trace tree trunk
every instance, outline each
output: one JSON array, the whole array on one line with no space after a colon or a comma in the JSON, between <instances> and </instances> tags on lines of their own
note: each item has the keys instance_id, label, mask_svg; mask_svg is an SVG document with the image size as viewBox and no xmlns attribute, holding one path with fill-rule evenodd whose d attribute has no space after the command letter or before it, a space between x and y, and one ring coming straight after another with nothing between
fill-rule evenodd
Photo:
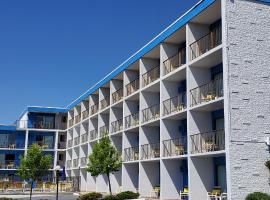
<instances>
[{"instance_id":1,"label":"tree trunk","mask_svg":"<svg viewBox=\"0 0 270 200\"><path fill-rule=\"evenodd\" d=\"M32 199L32 195L33 185L33 181L31 181L30 196L30 200Z\"/></svg>"},{"instance_id":2,"label":"tree trunk","mask_svg":"<svg viewBox=\"0 0 270 200\"><path fill-rule=\"evenodd\" d=\"M110 176L108 172L107 174L109 186L109 191L111 196L112 195L111 184L110 180Z\"/></svg>"}]
</instances>

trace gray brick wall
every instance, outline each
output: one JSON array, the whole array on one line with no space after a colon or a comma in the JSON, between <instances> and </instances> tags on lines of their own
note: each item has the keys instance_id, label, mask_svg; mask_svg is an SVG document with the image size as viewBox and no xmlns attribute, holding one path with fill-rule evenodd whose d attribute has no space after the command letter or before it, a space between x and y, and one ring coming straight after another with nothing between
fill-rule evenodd
<instances>
[{"instance_id":1,"label":"gray brick wall","mask_svg":"<svg viewBox=\"0 0 270 200\"><path fill-rule=\"evenodd\" d=\"M225 66L225 76L227 76L225 91L227 91L227 99L225 99L225 104L229 110L227 114L227 130L230 132L227 138L228 146L228 156L227 160L228 168L228 190L232 192L229 199L236 200L244 200L247 194L256 191L260 191L270 193L270 187L269 182L270 174L268 170L264 165L265 161L270 158L269 150L264 142L265 138L270 136L270 8L269 4L265 4L254 1L236 0L224 0L224 20L226 47L224 62Z\"/></svg>"}]
</instances>

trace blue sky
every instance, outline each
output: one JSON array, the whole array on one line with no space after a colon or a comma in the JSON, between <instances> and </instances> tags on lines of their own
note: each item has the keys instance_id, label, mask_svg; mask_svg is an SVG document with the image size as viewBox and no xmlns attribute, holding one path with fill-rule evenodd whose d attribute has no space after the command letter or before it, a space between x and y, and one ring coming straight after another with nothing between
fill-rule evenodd
<instances>
[{"instance_id":1,"label":"blue sky","mask_svg":"<svg viewBox=\"0 0 270 200\"><path fill-rule=\"evenodd\" d=\"M22 111L29 105L36 105L65 107L107 74L164 29L199 0L113 0L78 0L48 0L44 1L28 0L0 0L0 7L0 93L0 123L10 123L16 120Z\"/></svg>"}]
</instances>

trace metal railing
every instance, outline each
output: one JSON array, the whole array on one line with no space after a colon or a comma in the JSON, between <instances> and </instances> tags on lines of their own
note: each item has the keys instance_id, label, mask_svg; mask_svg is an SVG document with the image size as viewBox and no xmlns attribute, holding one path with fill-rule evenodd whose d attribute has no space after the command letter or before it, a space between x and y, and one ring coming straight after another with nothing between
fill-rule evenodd
<instances>
[{"instance_id":1,"label":"metal railing","mask_svg":"<svg viewBox=\"0 0 270 200\"><path fill-rule=\"evenodd\" d=\"M8 139L10 141L0 141L0 148L4 148L13 149L19 148L24 149L24 145L23 143L19 143L15 141L17 140L12 141Z\"/></svg>"},{"instance_id":2,"label":"metal railing","mask_svg":"<svg viewBox=\"0 0 270 200\"><path fill-rule=\"evenodd\" d=\"M97 139L98 137L98 132L95 128L95 130L92 130L89 132L90 138L91 141Z\"/></svg>"},{"instance_id":3,"label":"metal railing","mask_svg":"<svg viewBox=\"0 0 270 200\"><path fill-rule=\"evenodd\" d=\"M73 167L75 168L79 166L79 159L77 158L75 159L73 159Z\"/></svg>"},{"instance_id":4,"label":"metal railing","mask_svg":"<svg viewBox=\"0 0 270 200\"><path fill-rule=\"evenodd\" d=\"M73 118L69 120L69 127L73 126L74 124L74 119Z\"/></svg>"},{"instance_id":5,"label":"metal railing","mask_svg":"<svg viewBox=\"0 0 270 200\"><path fill-rule=\"evenodd\" d=\"M15 160L2 160L4 161L0 161L0 169L14 169L18 168L18 166L15 162Z\"/></svg>"},{"instance_id":6,"label":"metal railing","mask_svg":"<svg viewBox=\"0 0 270 200\"><path fill-rule=\"evenodd\" d=\"M154 105L148 108L142 110L142 119L143 117L142 121L143 123L146 122L153 120L160 117L160 106L161 105L157 104L155 105Z\"/></svg>"},{"instance_id":7,"label":"metal railing","mask_svg":"<svg viewBox=\"0 0 270 200\"><path fill-rule=\"evenodd\" d=\"M125 127L126 129L132 127L139 125L139 112L135 113L125 117Z\"/></svg>"},{"instance_id":8,"label":"metal railing","mask_svg":"<svg viewBox=\"0 0 270 200\"><path fill-rule=\"evenodd\" d=\"M90 107L91 115L96 114L98 112L99 108L99 103L95 104Z\"/></svg>"},{"instance_id":9,"label":"metal railing","mask_svg":"<svg viewBox=\"0 0 270 200\"><path fill-rule=\"evenodd\" d=\"M158 158L160 157L160 143L151 143L153 144L149 144L141 145L141 159L145 159Z\"/></svg>"},{"instance_id":10,"label":"metal railing","mask_svg":"<svg viewBox=\"0 0 270 200\"><path fill-rule=\"evenodd\" d=\"M100 129L100 137L104 137L108 135L109 133L109 129L107 125L103 125L105 126L100 127L99 131Z\"/></svg>"},{"instance_id":11,"label":"metal railing","mask_svg":"<svg viewBox=\"0 0 270 200\"><path fill-rule=\"evenodd\" d=\"M82 114L82 118L83 120L87 118L89 115L89 109L87 109L83 111Z\"/></svg>"},{"instance_id":12,"label":"metal railing","mask_svg":"<svg viewBox=\"0 0 270 200\"><path fill-rule=\"evenodd\" d=\"M58 142L58 149L66 149L66 142Z\"/></svg>"},{"instance_id":13,"label":"metal railing","mask_svg":"<svg viewBox=\"0 0 270 200\"><path fill-rule=\"evenodd\" d=\"M198 104L199 104L213 100L223 97L223 79L224 78L220 77L219 78L212 80L208 83L200 86L191 90L190 91L191 98L190 102L190 106L194 106Z\"/></svg>"},{"instance_id":14,"label":"metal railing","mask_svg":"<svg viewBox=\"0 0 270 200\"><path fill-rule=\"evenodd\" d=\"M202 37L196 41L191 44L190 45L190 60L192 60L196 58L210 50L216 47L222 43L222 32L221 25L218 26L207 34Z\"/></svg>"},{"instance_id":15,"label":"metal railing","mask_svg":"<svg viewBox=\"0 0 270 200\"><path fill-rule=\"evenodd\" d=\"M71 160L67 160L66 162L66 166L68 169L72 167L72 161Z\"/></svg>"},{"instance_id":16,"label":"metal railing","mask_svg":"<svg viewBox=\"0 0 270 200\"><path fill-rule=\"evenodd\" d=\"M148 85L156 80L160 77L160 67L159 65L155 67L148 71L142 75L143 85L143 87Z\"/></svg>"},{"instance_id":17,"label":"metal railing","mask_svg":"<svg viewBox=\"0 0 270 200\"><path fill-rule=\"evenodd\" d=\"M182 92L184 93L179 94L176 96L171 98L164 101L163 102L163 116L176 112L178 112L184 110L186 107L186 92Z\"/></svg>"},{"instance_id":18,"label":"metal railing","mask_svg":"<svg viewBox=\"0 0 270 200\"><path fill-rule=\"evenodd\" d=\"M163 141L163 156L166 157L182 155L187 154L187 137L181 137L181 138L166 140Z\"/></svg>"},{"instance_id":19,"label":"metal railing","mask_svg":"<svg viewBox=\"0 0 270 200\"><path fill-rule=\"evenodd\" d=\"M34 120L17 120L16 123L17 128L20 129L24 129L28 128L37 129L65 129L67 128L63 125L62 127L59 122L53 121L54 122L50 121Z\"/></svg>"},{"instance_id":20,"label":"metal railing","mask_svg":"<svg viewBox=\"0 0 270 200\"><path fill-rule=\"evenodd\" d=\"M71 148L73 145L73 140L71 139L69 140L68 141L68 146L67 144L68 148Z\"/></svg>"},{"instance_id":21,"label":"metal railing","mask_svg":"<svg viewBox=\"0 0 270 200\"><path fill-rule=\"evenodd\" d=\"M124 161L134 161L139 160L139 146L137 146L135 147L125 148L124 151Z\"/></svg>"},{"instance_id":22,"label":"metal railing","mask_svg":"<svg viewBox=\"0 0 270 200\"><path fill-rule=\"evenodd\" d=\"M112 122L111 125L112 128L111 133L115 133L116 132L124 130L123 129L123 119L119 119L119 120Z\"/></svg>"},{"instance_id":23,"label":"metal railing","mask_svg":"<svg viewBox=\"0 0 270 200\"><path fill-rule=\"evenodd\" d=\"M85 167L87 164L87 157L82 157L80 160L80 165L81 167Z\"/></svg>"},{"instance_id":24,"label":"metal railing","mask_svg":"<svg viewBox=\"0 0 270 200\"><path fill-rule=\"evenodd\" d=\"M81 114L77 114L79 115L75 116L75 124L79 123L81 120Z\"/></svg>"},{"instance_id":25,"label":"metal railing","mask_svg":"<svg viewBox=\"0 0 270 200\"><path fill-rule=\"evenodd\" d=\"M50 143L42 141L29 141L28 146L29 147L33 145L37 145L38 146L42 149L54 149L54 147L52 143Z\"/></svg>"},{"instance_id":26,"label":"metal railing","mask_svg":"<svg viewBox=\"0 0 270 200\"><path fill-rule=\"evenodd\" d=\"M138 90L139 88L139 77L129 83L125 86L126 88L126 94L127 92L126 96L128 96L132 94Z\"/></svg>"},{"instance_id":27,"label":"metal railing","mask_svg":"<svg viewBox=\"0 0 270 200\"><path fill-rule=\"evenodd\" d=\"M100 101L101 106L101 110L104 109L110 105L110 97L109 96L105 96L107 97L103 97L105 98Z\"/></svg>"},{"instance_id":28,"label":"metal railing","mask_svg":"<svg viewBox=\"0 0 270 200\"><path fill-rule=\"evenodd\" d=\"M88 133L84 133L81 137L81 143L85 143L88 142Z\"/></svg>"},{"instance_id":29,"label":"metal railing","mask_svg":"<svg viewBox=\"0 0 270 200\"><path fill-rule=\"evenodd\" d=\"M225 134L224 130L215 130L209 132L201 133L193 135L190 136L191 142L191 153L193 154L198 153L202 153L218 151L225 150Z\"/></svg>"},{"instance_id":30,"label":"metal railing","mask_svg":"<svg viewBox=\"0 0 270 200\"><path fill-rule=\"evenodd\" d=\"M180 49L178 53L173 56L169 58L165 61L163 62L164 66L164 69L165 75L173 71L182 65L186 64L186 48L181 48L183 49Z\"/></svg>"},{"instance_id":31,"label":"metal railing","mask_svg":"<svg viewBox=\"0 0 270 200\"><path fill-rule=\"evenodd\" d=\"M121 88L119 89L113 93L112 94L112 104L113 104L119 101L123 98L123 88Z\"/></svg>"},{"instance_id":32,"label":"metal railing","mask_svg":"<svg viewBox=\"0 0 270 200\"><path fill-rule=\"evenodd\" d=\"M80 136L78 136L74 138L74 146L76 146L80 144Z\"/></svg>"}]
</instances>

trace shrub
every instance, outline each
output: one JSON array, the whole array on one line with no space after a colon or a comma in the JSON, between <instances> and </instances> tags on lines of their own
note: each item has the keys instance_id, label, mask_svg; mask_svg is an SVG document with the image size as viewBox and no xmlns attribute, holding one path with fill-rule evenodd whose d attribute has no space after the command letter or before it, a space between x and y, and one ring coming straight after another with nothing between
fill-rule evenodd
<instances>
[{"instance_id":1,"label":"shrub","mask_svg":"<svg viewBox=\"0 0 270 200\"><path fill-rule=\"evenodd\" d=\"M109 196L106 196L102 199L105 200L121 200L116 196L118 195L107 195Z\"/></svg>"},{"instance_id":2,"label":"shrub","mask_svg":"<svg viewBox=\"0 0 270 200\"><path fill-rule=\"evenodd\" d=\"M139 197L139 193L135 193L130 191L126 191L122 192L118 194L117 193L117 197L121 200L130 199L137 199Z\"/></svg>"},{"instance_id":3,"label":"shrub","mask_svg":"<svg viewBox=\"0 0 270 200\"><path fill-rule=\"evenodd\" d=\"M0 200L16 200L11 198L2 197L1 199L0 197Z\"/></svg>"},{"instance_id":4,"label":"shrub","mask_svg":"<svg viewBox=\"0 0 270 200\"><path fill-rule=\"evenodd\" d=\"M86 194L85 194L79 197L77 200L97 200L102 198L102 194L100 193L95 192L91 192Z\"/></svg>"},{"instance_id":5,"label":"shrub","mask_svg":"<svg viewBox=\"0 0 270 200\"><path fill-rule=\"evenodd\" d=\"M259 192L256 192L249 194L246 198L245 200L270 200L270 196L268 194Z\"/></svg>"}]
</instances>

